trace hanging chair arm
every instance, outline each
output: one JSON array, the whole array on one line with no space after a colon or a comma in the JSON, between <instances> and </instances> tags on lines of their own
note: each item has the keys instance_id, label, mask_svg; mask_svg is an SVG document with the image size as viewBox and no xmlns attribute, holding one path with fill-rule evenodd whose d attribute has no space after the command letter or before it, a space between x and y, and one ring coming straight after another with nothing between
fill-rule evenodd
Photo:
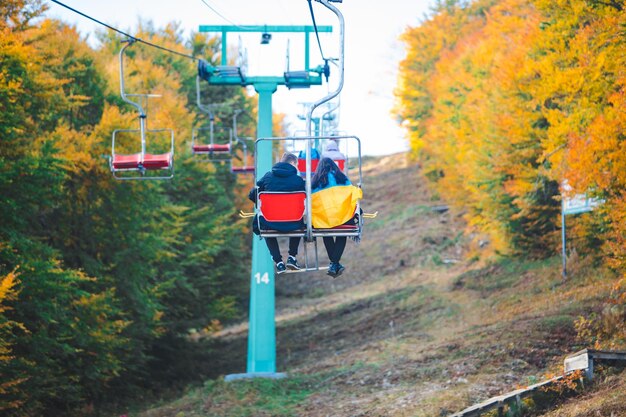
<instances>
[{"instance_id":1,"label":"hanging chair arm","mask_svg":"<svg viewBox=\"0 0 626 417\"><path fill-rule=\"evenodd\" d=\"M362 216L364 218L373 219L377 217L379 212L377 211L373 213L363 213Z\"/></svg>"},{"instance_id":2,"label":"hanging chair arm","mask_svg":"<svg viewBox=\"0 0 626 417\"><path fill-rule=\"evenodd\" d=\"M255 213L253 212L245 212L242 210L240 210L238 214L240 218L251 218L255 216Z\"/></svg>"}]
</instances>

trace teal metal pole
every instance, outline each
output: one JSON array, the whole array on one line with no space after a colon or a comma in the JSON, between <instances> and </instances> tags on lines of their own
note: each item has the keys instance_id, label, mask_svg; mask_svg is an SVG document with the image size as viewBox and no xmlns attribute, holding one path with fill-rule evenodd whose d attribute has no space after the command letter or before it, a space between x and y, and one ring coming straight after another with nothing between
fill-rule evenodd
<instances>
[{"instance_id":1,"label":"teal metal pole","mask_svg":"<svg viewBox=\"0 0 626 417\"><path fill-rule=\"evenodd\" d=\"M221 42L222 42L221 49L221 64L222 66L226 66L228 65L227 56L227 33L224 29L224 31L222 31L222 35Z\"/></svg>"},{"instance_id":2,"label":"teal metal pole","mask_svg":"<svg viewBox=\"0 0 626 417\"><path fill-rule=\"evenodd\" d=\"M310 31L305 31L305 35L304 33L305 39L305 64L304 62L305 71L309 72L310 68L310 56L309 58L310 50Z\"/></svg>"},{"instance_id":3,"label":"teal metal pole","mask_svg":"<svg viewBox=\"0 0 626 417\"><path fill-rule=\"evenodd\" d=\"M247 369L248 374L259 373L276 373L275 304L275 284L274 263L265 244L255 236L253 239L249 325ZM275 83L259 83L254 86L259 96L257 134L259 138L267 138L272 137L272 95L278 87ZM257 181L272 168L272 141L263 141L258 144L257 151Z\"/></svg>"}]
</instances>

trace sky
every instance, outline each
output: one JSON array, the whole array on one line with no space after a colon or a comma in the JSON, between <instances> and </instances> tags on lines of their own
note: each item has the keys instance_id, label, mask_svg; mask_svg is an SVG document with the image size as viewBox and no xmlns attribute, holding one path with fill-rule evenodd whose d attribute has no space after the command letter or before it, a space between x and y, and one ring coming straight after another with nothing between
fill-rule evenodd
<instances>
[{"instance_id":1,"label":"sky","mask_svg":"<svg viewBox=\"0 0 626 417\"><path fill-rule=\"evenodd\" d=\"M333 3L345 17L345 81L340 98L339 129L347 134L358 136L361 140L364 155L384 155L408 150L405 134L392 112L399 63L405 56L404 46L398 38L407 28L420 25L433 0L344 0L343 3ZM162 27L171 21L179 22L186 34L198 30L199 25L312 25L309 7L307 0L106 0L60 0L65 4L121 30L133 33L139 21L152 21L156 27ZM233 33L228 39L228 47L236 47L240 44L248 51L248 75L281 75L286 67L286 51L289 44L291 70L303 69L304 34L274 34L269 45L260 45L260 34L242 34L241 39ZM297 118L302 112L302 103L315 102L337 87L337 71L333 72L328 85L299 90L280 87L273 97L273 111L286 114L291 128L290 134L304 129L304 123ZM316 24L333 26L333 34L319 34L324 57L337 57L339 27L335 15L318 2L313 1ZM93 43L95 39L91 34L102 27L51 2L46 16L60 19L72 24ZM311 36L311 67L323 63L315 37Z\"/></svg>"}]
</instances>

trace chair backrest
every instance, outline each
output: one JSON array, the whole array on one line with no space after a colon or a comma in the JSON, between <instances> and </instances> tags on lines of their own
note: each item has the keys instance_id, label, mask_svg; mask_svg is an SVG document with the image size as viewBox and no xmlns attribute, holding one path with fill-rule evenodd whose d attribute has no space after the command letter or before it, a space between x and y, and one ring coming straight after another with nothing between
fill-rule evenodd
<instances>
[{"instance_id":1,"label":"chair backrest","mask_svg":"<svg viewBox=\"0 0 626 417\"><path fill-rule=\"evenodd\" d=\"M258 207L261 215L266 221L275 222L289 222L298 221L302 219L304 215L306 207L305 203L306 195L305 191L289 192L269 192L265 191L259 193L258 200Z\"/></svg>"},{"instance_id":2,"label":"chair backrest","mask_svg":"<svg viewBox=\"0 0 626 417\"><path fill-rule=\"evenodd\" d=\"M299 158L298 161L298 166L297 168L299 173L302 174L306 173L306 159ZM319 159L311 159L311 169L312 175L314 174L317 169L319 163Z\"/></svg>"},{"instance_id":3,"label":"chair backrest","mask_svg":"<svg viewBox=\"0 0 626 417\"><path fill-rule=\"evenodd\" d=\"M306 171L306 159L298 159L298 172L303 175ZM345 166L346 160L340 159L342 160L334 160L334 161L342 172L345 172ZM319 163L319 159L312 159L311 162L311 171L313 175L316 171Z\"/></svg>"}]
</instances>

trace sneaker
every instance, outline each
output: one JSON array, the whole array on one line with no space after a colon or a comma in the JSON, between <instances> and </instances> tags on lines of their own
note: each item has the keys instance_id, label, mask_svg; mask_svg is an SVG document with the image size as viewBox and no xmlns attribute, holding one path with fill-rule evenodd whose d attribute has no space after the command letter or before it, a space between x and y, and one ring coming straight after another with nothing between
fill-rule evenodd
<instances>
[{"instance_id":1,"label":"sneaker","mask_svg":"<svg viewBox=\"0 0 626 417\"><path fill-rule=\"evenodd\" d=\"M299 265L298 264L297 259L293 256L289 255L286 264L287 269L294 270L299 270L301 269Z\"/></svg>"},{"instance_id":2,"label":"sneaker","mask_svg":"<svg viewBox=\"0 0 626 417\"><path fill-rule=\"evenodd\" d=\"M335 271L336 275L335 276L337 277L341 275L345 269L345 267L339 263L336 263L335 266Z\"/></svg>"},{"instance_id":3,"label":"sneaker","mask_svg":"<svg viewBox=\"0 0 626 417\"><path fill-rule=\"evenodd\" d=\"M286 272L286 267L283 261L276 263L276 270L278 275Z\"/></svg>"},{"instance_id":4,"label":"sneaker","mask_svg":"<svg viewBox=\"0 0 626 417\"><path fill-rule=\"evenodd\" d=\"M336 265L335 263L331 263L327 271L327 275L331 276L332 277L336 277L337 275Z\"/></svg>"}]
</instances>

